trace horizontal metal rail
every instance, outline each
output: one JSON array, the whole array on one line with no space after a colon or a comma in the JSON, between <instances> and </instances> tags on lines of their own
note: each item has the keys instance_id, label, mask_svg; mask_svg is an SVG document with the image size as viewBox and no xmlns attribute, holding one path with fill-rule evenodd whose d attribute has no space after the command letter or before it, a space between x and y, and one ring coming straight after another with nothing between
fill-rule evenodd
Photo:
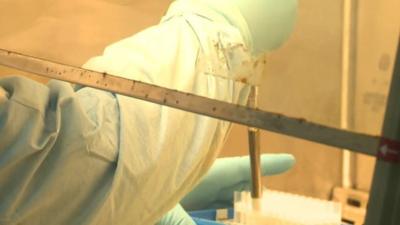
<instances>
[{"instance_id":1,"label":"horizontal metal rail","mask_svg":"<svg viewBox=\"0 0 400 225\"><path fill-rule=\"evenodd\" d=\"M191 94L158 86L94 71L37 58L5 50L0 49L0 65L14 68L23 71L47 77L108 91L119 94L195 113L227 121L299 138L344 149L349 149L357 152L375 156L379 142L380 137L348 131L317 124L301 119L288 117L277 113L263 111Z\"/></svg>"}]
</instances>

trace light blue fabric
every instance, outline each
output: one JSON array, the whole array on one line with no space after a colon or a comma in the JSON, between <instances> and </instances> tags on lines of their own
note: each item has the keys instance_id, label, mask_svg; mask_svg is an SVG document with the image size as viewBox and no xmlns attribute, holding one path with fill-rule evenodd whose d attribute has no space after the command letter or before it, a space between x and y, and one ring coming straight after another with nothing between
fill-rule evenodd
<instances>
[{"instance_id":1,"label":"light blue fabric","mask_svg":"<svg viewBox=\"0 0 400 225\"><path fill-rule=\"evenodd\" d=\"M128 213L136 223L149 224L174 207L179 200L195 186L216 158L230 128L230 123L122 96L117 95L120 112L121 126L119 156L117 175L124 178L115 181L114 201L126 203L130 205L119 205L120 209L113 211L117 218L121 218ZM237 104L246 104L250 86L230 78L249 65L243 62L251 62L251 55L242 51L243 39L238 30L232 26L220 15L209 9L176 2L172 6L160 25L147 29L143 32L115 43L106 48L103 55L91 59L83 66L90 69L113 74L126 78L130 78ZM257 74L250 72L242 75L251 78ZM142 210L129 210L138 208ZM130 194L135 190L135 195Z\"/></svg>"},{"instance_id":2,"label":"light blue fabric","mask_svg":"<svg viewBox=\"0 0 400 225\"><path fill-rule=\"evenodd\" d=\"M47 86L19 77L0 79L0 87L6 91L7 98L0 101L0 223L5 224L37 225L42 224L109 225L153 224L178 203L181 198L193 188L210 167L217 156L230 128L230 123L134 99L84 87L75 91L70 84L52 80ZM220 15L207 8L176 2L171 8L160 24L106 47L103 55L91 59L83 66L90 69L147 82L237 104L246 104L250 86L230 78L239 75L250 79L255 73L238 74L245 67L252 67L250 55L243 51L244 42L240 32Z\"/></svg>"},{"instance_id":3,"label":"light blue fabric","mask_svg":"<svg viewBox=\"0 0 400 225\"><path fill-rule=\"evenodd\" d=\"M47 86L21 77L0 78L0 170L0 224L40 225L44 224L109 225L153 224L178 203L199 181L215 160L230 129L230 123L85 87L75 91L70 84L59 81L51 81ZM246 40L237 28L226 18L234 18L237 14L223 15L203 4L180 2L174 2L161 23L142 32L108 46L103 55L90 59L83 67L151 83L241 105L246 103L250 86L236 81L254 79L258 74L252 70L254 63L252 55L246 49Z\"/></svg>"},{"instance_id":4,"label":"light blue fabric","mask_svg":"<svg viewBox=\"0 0 400 225\"><path fill-rule=\"evenodd\" d=\"M119 121L117 117L118 111L116 98L110 93L87 88L77 92L73 90L70 84L58 81L52 81L46 86L21 77L0 78L0 86L8 93L9 98L0 105L0 224L96 224L98 219L106 220L99 224L111 224L114 219L112 215L112 205L107 204L112 193L112 186L114 175L117 165L118 133Z\"/></svg>"}]
</instances>

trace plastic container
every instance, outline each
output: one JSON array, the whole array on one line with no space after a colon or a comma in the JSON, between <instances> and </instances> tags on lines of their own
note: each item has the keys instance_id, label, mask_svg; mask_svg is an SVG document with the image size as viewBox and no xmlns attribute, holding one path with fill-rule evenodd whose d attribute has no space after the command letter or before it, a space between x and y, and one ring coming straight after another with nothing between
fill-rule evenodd
<instances>
[{"instance_id":1,"label":"plastic container","mask_svg":"<svg viewBox=\"0 0 400 225\"><path fill-rule=\"evenodd\" d=\"M308 197L281 192L268 190L264 190L263 199L253 200L249 192L241 192L235 193L235 209L234 222L230 224L241 225L341 225L341 204L336 202L327 201Z\"/></svg>"}]
</instances>

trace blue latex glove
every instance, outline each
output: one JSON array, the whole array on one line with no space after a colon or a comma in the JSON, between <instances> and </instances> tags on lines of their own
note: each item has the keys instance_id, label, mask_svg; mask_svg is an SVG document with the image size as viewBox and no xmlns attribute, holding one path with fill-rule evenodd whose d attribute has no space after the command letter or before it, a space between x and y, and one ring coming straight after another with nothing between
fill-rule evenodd
<instances>
[{"instance_id":1,"label":"blue latex glove","mask_svg":"<svg viewBox=\"0 0 400 225\"><path fill-rule=\"evenodd\" d=\"M230 158L221 158L216 161L206 175L201 181L200 184L181 201L181 205L187 210L195 210L232 207L233 201L233 193L236 191L248 190L251 185L250 164L249 157L234 157ZM295 161L294 157L289 154L263 154L261 158L261 170L263 176L273 175L285 172L292 167ZM180 205L179 205L167 213L157 225L188 225L195 224L190 217Z\"/></svg>"},{"instance_id":2,"label":"blue latex glove","mask_svg":"<svg viewBox=\"0 0 400 225\"><path fill-rule=\"evenodd\" d=\"M196 224L186 211L184 210L180 204L179 203L176 207L171 210L166 214L163 217L156 225L196 225Z\"/></svg>"}]
</instances>

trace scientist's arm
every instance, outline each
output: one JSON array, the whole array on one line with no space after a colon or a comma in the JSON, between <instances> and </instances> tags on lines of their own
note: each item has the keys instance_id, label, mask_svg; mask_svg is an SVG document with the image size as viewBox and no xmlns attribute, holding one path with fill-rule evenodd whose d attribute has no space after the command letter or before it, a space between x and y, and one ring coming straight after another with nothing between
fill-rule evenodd
<instances>
[{"instance_id":1,"label":"scientist's arm","mask_svg":"<svg viewBox=\"0 0 400 225\"><path fill-rule=\"evenodd\" d=\"M51 81L47 86L23 77L13 77L0 78L0 88L1 92L0 103L0 224L90 224L100 219L109 224L113 221L111 209L109 203L109 196L112 191L112 185L118 149L118 114L117 101L111 93L91 89L87 89L75 92L70 84L59 81Z\"/></svg>"},{"instance_id":2,"label":"scientist's arm","mask_svg":"<svg viewBox=\"0 0 400 225\"><path fill-rule=\"evenodd\" d=\"M6 97L0 106L0 221L6 223L33 224L153 224L196 185L200 179L210 167L223 143L229 130L230 123L134 99L84 87L77 91L73 91L70 84L53 80L47 86L22 78L0 79L0 86L6 91ZM155 84L237 104L246 104L249 86L236 80L252 80L252 61L247 44L239 30L235 27L220 13L194 1L176 1L159 25L107 47L103 55L89 60L85 67L91 69ZM233 13L229 18L241 19L239 12L227 10Z\"/></svg>"},{"instance_id":3,"label":"scientist's arm","mask_svg":"<svg viewBox=\"0 0 400 225\"><path fill-rule=\"evenodd\" d=\"M36 224L50 223L55 224L153 224L195 186L214 161L229 129L229 123L214 119L86 87L75 91L70 84L52 80L47 86L22 77L1 78L0 85L8 95L0 108L0 221L5 223ZM231 79L231 75L245 64L249 65L250 56L243 51L244 44L239 31L216 13L206 8L178 2L171 7L170 11L160 24L107 47L103 55L92 59L85 64L86 68L147 82L237 104L245 104L249 86Z\"/></svg>"},{"instance_id":4,"label":"scientist's arm","mask_svg":"<svg viewBox=\"0 0 400 225\"><path fill-rule=\"evenodd\" d=\"M84 65L86 68L146 82L236 104L246 104L250 85L236 81L235 73L246 79L253 78L252 73L237 73L250 71L253 67L250 53L245 51L245 43L238 29L229 24L222 16L202 5L187 4L178 0L170 9L159 25L147 29L143 32L108 46L101 56L93 58ZM121 121L119 155L115 186L119 190L114 197L120 202L130 203L131 210L127 207L117 211L120 217L128 213L139 220L135 223L147 224L168 211L187 193L191 190L210 167L217 156L230 128L230 123L122 96L117 95Z\"/></svg>"}]
</instances>

